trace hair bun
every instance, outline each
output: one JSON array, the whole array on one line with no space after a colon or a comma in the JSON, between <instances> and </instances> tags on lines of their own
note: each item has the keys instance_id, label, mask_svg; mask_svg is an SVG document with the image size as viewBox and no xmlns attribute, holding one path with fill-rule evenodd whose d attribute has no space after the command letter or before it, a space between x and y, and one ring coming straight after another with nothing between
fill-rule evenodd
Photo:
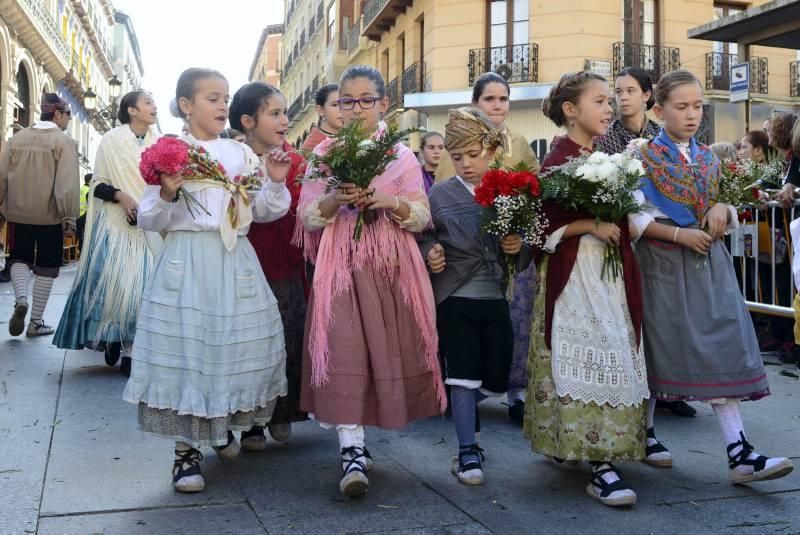
<instances>
[{"instance_id":1,"label":"hair bun","mask_svg":"<svg viewBox=\"0 0 800 535\"><path fill-rule=\"evenodd\" d=\"M169 104L169 111L172 116L179 119L183 118L180 108L176 100L177 99L172 99Z\"/></svg>"}]
</instances>

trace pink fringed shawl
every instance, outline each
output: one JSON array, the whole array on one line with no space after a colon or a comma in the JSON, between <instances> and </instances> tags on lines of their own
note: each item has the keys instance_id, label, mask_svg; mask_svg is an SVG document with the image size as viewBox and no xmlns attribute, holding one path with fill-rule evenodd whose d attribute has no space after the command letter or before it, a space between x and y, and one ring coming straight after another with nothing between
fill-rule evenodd
<instances>
[{"instance_id":1,"label":"pink fringed shawl","mask_svg":"<svg viewBox=\"0 0 800 535\"><path fill-rule=\"evenodd\" d=\"M410 307L420 330L427 367L431 371L438 400L443 412L446 406L446 398L439 365L434 299L429 277L419 250L414 234L401 228L379 211L371 225L365 223L360 241L356 242L352 237L358 212L341 206L334 222L325 227L323 232L303 230L302 240L306 259L316 263L312 290L314 297L308 344L312 363L311 379L313 386L321 386L328 381L328 339L332 318L332 303L335 298L352 290L353 282L352 273L357 269L372 269L401 291L405 307ZM372 181L372 187L389 195L427 204L420 167L411 150L398 144L398 158L389 165L384 173ZM305 180L300 195L298 215L306 213L310 205L326 193L326 180ZM326 140L316 147L315 153L323 155L333 140ZM362 310L362 314L371 314L377 311Z\"/></svg>"}]
</instances>

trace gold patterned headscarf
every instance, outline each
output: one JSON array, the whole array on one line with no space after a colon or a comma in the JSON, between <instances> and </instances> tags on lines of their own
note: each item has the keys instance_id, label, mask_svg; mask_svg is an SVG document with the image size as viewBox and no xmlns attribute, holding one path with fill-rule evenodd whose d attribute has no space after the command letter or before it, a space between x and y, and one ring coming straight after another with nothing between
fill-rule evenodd
<instances>
[{"instance_id":1,"label":"gold patterned headscarf","mask_svg":"<svg viewBox=\"0 0 800 535\"><path fill-rule=\"evenodd\" d=\"M448 120L445 130L445 146L448 151L464 148L479 143L485 151L491 149L507 149L507 138L501 131L494 127L490 119L481 111L474 107L463 107L456 109L451 109L448 113Z\"/></svg>"}]
</instances>

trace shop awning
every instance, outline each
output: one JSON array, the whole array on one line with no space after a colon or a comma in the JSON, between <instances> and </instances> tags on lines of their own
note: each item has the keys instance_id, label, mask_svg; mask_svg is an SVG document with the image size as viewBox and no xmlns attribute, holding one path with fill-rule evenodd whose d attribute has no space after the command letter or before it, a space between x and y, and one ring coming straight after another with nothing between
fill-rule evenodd
<instances>
[{"instance_id":1,"label":"shop awning","mask_svg":"<svg viewBox=\"0 0 800 535\"><path fill-rule=\"evenodd\" d=\"M800 0L774 0L758 6L751 8L739 13L688 30L688 38L713 41L737 43L741 45L755 45L794 49L800 49Z\"/></svg>"}]
</instances>

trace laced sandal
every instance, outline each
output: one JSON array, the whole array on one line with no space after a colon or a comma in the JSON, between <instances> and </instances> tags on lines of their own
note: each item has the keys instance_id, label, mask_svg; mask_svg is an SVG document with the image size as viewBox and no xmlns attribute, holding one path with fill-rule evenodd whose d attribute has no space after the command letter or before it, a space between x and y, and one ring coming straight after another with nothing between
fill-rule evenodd
<instances>
[{"instance_id":1,"label":"laced sandal","mask_svg":"<svg viewBox=\"0 0 800 535\"><path fill-rule=\"evenodd\" d=\"M214 446L213 449L222 460L234 460L238 458L241 449L232 432L230 429L227 433L227 442L226 446Z\"/></svg>"},{"instance_id":2,"label":"laced sandal","mask_svg":"<svg viewBox=\"0 0 800 535\"><path fill-rule=\"evenodd\" d=\"M339 486L341 493L346 496L351 497L361 496L367 492L369 486L369 482L366 474L365 455L365 448L356 446L350 446L341 450L342 460L345 464Z\"/></svg>"},{"instance_id":3,"label":"laced sandal","mask_svg":"<svg viewBox=\"0 0 800 535\"><path fill-rule=\"evenodd\" d=\"M754 451L753 447L745 438L744 434L740 431L741 440L727 446L727 452L729 460L729 478L733 484L745 484L758 481L777 479L785 476L792 472L794 467L792 461L783 457L769 458L759 454L753 459L748 458ZM753 472L736 470L739 467L751 467ZM730 455L735 448L742 447L736 455Z\"/></svg>"},{"instance_id":4,"label":"laced sandal","mask_svg":"<svg viewBox=\"0 0 800 535\"><path fill-rule=\"evenodd\" d=\"M16 303L11 317L9 323L9 334L12 336L19 336L24 330L25 324L25 320L28 310L29 305L26 301L21 300Z\"/></svg>"},{"instance_id":5,"label":"laced sandal","mask_svg":"<svg viewBox=\"0 0 800 535\"><path fill-rule=\"evenodd\" d=\"M461 483L468 485L482 485L484 481L484 476L481 463L486 459L481 448L476 444L459 451L459 455L453 458L451 464L451 471ZM470 457L477 456L479 460L465 461L466 456Z\"/></svg>"},{"instance_id":6,"label":"laced sandal","mask_svg":"<svg viewBox=\"0 0 800 535\"><path fill-rule=\"evenodd\" d=\"M173 477L173 486L178 492L189 493L200 492L204 490L205 482L199 463L203 458L202 453L195 448L183 451L175 450L175 454L178 458L175 459L172 471Z\"/></svg>"},{"instance_id":7,"label":"laced sandal","mask_svg":"<svg viewBox=\"0 0 800 535\"><path fill-rule=\"evenodd\" d=\"M664 468L671 468L673 465L673 457L666 447L656 439L653 427L647 429L647 438L657 441L651 445L646 445L644 462L652 466Z\"/></svg>"},{"instance_id":8,"label":"laced sandal","mask_svg":"<svg viewBox=\"0 0 800 535\"><path fill-rule=\"evenodd\" d=\"M264 431L265 431L263 426L253 426L250 430L241 432L241 449L248 451L263 451L266 449L267 441Z\"/></svg>"},{"instance_id":9,"label":"laced sandal","mask_svg":"<svg viewBox=\"0 0 800 535\"><path fill-rule=\"evenodd\" d=\"M574 460L566 460L553 456L545 456L548 463L562 470L567 471L577 471L581 469L580 461Z\"/></svg>"},{"instance_id":10,"label":"laced sandal","mask_svg":"<svg viewBox=\"0 0 800 535\"><path fill-rule=\"evenodd\" d=\"M636 493L620 478L619 473L611 463L604 463L600 466L606 466L606 468L597 468L593 470L591 478L586 488L587 494L596 499L605 505L614 507L625 506L631 506L635 504L637 499ZM602 476L608 473L615 473L619 479L611 483L606 482Z\"/></svg>"},{"instance_id":11,"label":"laced sandal","mask_svg":"<svg viewBox=\"0 0 800 535\"><path fill-rule=\"evenodd\" d=\"M51 326L45 324L43 320L31 320L28 326L26 333L26 337L35 337L51 335L55 332L55 329Z\"/></svg>"}]
</instances>

